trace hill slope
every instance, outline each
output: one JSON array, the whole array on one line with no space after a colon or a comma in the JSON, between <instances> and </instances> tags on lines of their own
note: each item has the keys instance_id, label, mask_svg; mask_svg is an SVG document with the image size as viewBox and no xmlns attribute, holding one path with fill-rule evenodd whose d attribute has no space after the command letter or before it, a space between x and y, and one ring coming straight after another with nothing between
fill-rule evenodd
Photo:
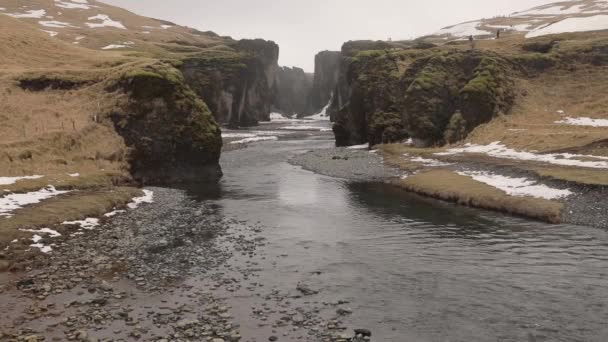
<instances>
[{"instance_id":1,"label":"hill slope","mask_svg":"<svg viewBox=\"0 0 608 342\"><path fill-rule=\"evenodd\" d=\"M608 0L580 0L551 3L508 15L468 22L446 27L425 38L433 38L447 40L466 39L471 35L479 39L495 37L498 30L504 35L523 35L528 38L536 37L551 34L569 32L577 32L603 30L608 30Z\"/></svg>"}]
</instances>

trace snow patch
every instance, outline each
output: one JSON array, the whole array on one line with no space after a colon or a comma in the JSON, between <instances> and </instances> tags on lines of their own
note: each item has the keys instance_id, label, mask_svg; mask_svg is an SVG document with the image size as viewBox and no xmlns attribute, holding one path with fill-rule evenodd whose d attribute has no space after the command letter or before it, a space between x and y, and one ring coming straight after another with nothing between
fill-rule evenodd
<instances>
[{"instance_id":1,"label":"snow patch","mask_svg":"<svg viewBox=\"0 0 608 342\"><path fill-rule=\"evenodd\" d=\"M453 165L451 163L443 162L439 160L434 159L430 159L419 157L415 157L417 158L411 158L410 161L411 161L422 164L425 166L430 167L441 167Z\"/></svg>"},{"instance_id":2,"label":"snow patch","mask_svg":"<svg viewBox=\"0 0 608 342\"><path fill-rule=\"evenodd\" d=\"M255 136L253 137L247 138L235 141L230 142L230 144L244 144L253 142L264 141L274 141L278 140L278 136Z\"/></svg>"},{"instance_id":3,"label":"snow patch","mask_svg":"<svg viewBox=\"0 0 608 342\"><path fill-rule=\"evenodd\" d=\"M59 33L55 31L44 30L40 30L42 31L48 34L49 34L50 37L54 37L58 35Z\"/></svg>"},{"instance_id":4,"label":"snow patch","mask_svg":"<svg viewBox=\"0 0 608 342\"><path fill-rule=\"evenodd\" d=\"M84 1L73 0L71 1L59 0L55 0L55 6L62 8L69 9L91 9L91 6L86 3L88 2Z\"/></svg>"},{"instance_id":5,"label":"snow patch","mask_svg":"<svg viewBox=\"0 0 608 342\"><path fill-rule=\"evenodd\" d=\"M68 191L60 191L56 190L54 186L49 185L49 186L45 188L35 192L31 192L22 194L9 194L1 198L0 199L0 216L5 216L10 217L13 215L11 213L16 210L21 208L26 205L34 204L39 203L46 199L51 198L63 194L70 192Z\"/></svg>"},{"instance_id":6,"label":"snow patch","mask_svg":"<svg viewBox=\"0 0 608 342\"><path fill-rule=\"evenodd\" d=\"M130 209L134 209L138 208L140 204L145 203L152 203L154 202L153 197L153 191L143 189L144 195L140 197L136 197L132 199L132 202L127 205Z\"/></svg>"},{"instance_id":7,"label":"snow patch","mask_svg":"<svg viewBox=\"0 0 608 342\"><path fill-rule=\"evenodd\" d=\"M494 34L488 31L480 30L479 27L482 23L479 21L475 21L471 22L468 22L448 27L442 29L435 33L435 35L444 35L448 34L457 37L479 36L482 35L492 35Z\"/></svg>"},{"instance_id":8,"label":"snow patch","mask_svg":"<svg viewBox=\"0 0 608 342\"><path fill-rule=\"evenodd\" d=\"M102 22L100 23L91 23L89 22L85 24L91 28L112 27L118 28L121 29L126 29L126 28L121 22L112 20L108 15L100 14L88 18L88 20L98 20Z\"/></svg>"},{"instance_id":9,"label":"snow patch","mask_svg":"<svg viewBox=\"0 0 608 342\"><path fill-rule=\"evenodd\" d=\"M38 230L32 229L20 229L20 231L27 232L42 234L46 234L50 236L48 237L55 238L60 236L62 235L58 232L49 228L43 228Z\"/></svg>"},{"instance_id":10,"label":"snow patch","mask_svg":"<svg viewBox=\"0 0 608 342\"><path fill-rule=\"evenodd\" d=\"M112 44L105 46L100 49L104 50L116 49L125 48L131 48L130 44L131 45L135 44L134 43L129 41L130 42L125 42L118 44Z\"/></svg>"},{"instance_id":11,"label":"snow patch","mask_svg":"<svg viewBox=\"0 0 608 342\"><path fill-rule=\"evenodd\" d=\"M82 228L88 230L90 230L98 226L99 226L99 219L95 218L87 218L83 220L70 221L66 221L61 224L66 225L78 225Z\"/></svg>"},{"instance_id":12,"label":"snow patch","mask_svg":"<svg viewBox=\"0 0 608 342\"><path fill-rule=\"evenodd\" d=\"M175 25L161 25L160 27L163 29L167 29L172 27Z\"/></svg>"},{"instance_id":13,"label":"snow patch","mask_svg":"<svg viewBox=\"0 0 608 342\"><path fill-rule=\"evenodd\" d=\"M70 24L70 23L58 21L52 20L54 21L39 21L38 23L43 26L47 27L58 28L75 28L77 27Z\"/></svg>"},{"instance_id":14,"label":"snow patch","mask_svg":"<svg viewBox=\"0 0 608 342\"><path fill-rule=\"evenodd\" d=\"M104 214L105 217L112 217L122 213L124 213L127 211L123 210L114 210L114 211Z\"/></svg>"},{"instance_id":15,"label":"snow patch","mask_svg":"<svg viewBox=\"0 0 608 342\"><path fill-rule=\"evenodd\" d=\"M554 123L563 124L573 125L580 126L603 127L608 127L608 119L594 119L586 117L579 117L577 118L567 117L563 120L557 121Z\"/></svg>"},{"instance_id":16,"label":"snow patch","mask_svg":"<svg viewBox=\"0 0 608 342\"><path fill-rule=\"evenodd\" d=\"M73 173L71 174L67 174L68 176L72 177L76 178L74 177L78 177L81 175L78 173Z\"/></svg>"},{"instance_id":17,"label":"snow patch","mask_svg":"<svg viewBox=\"0 0 608 342\"><path fill-rule=\"evenodd\" d=\"M0 177L0 185L10 185L15 183L20 180L31 179L39 179L45 177L41 175L34 175L32 176L10 177Z\"/></svg>"},{"instance_id":18,"label":"snow patch","mask_svg":"<svg viewBox=\"0 0 608 342\"><path fill-rule=\"evenodd\" d=\"M608 30L608 15L595 15L595 16L571 18L567 18L553 24L539 28L526 34L526 38L538 37L539 36L568 32L580 32L591 31Z\"/></svg>"},{"instance_id":19,"label":"snow patch","mask_svg":"<svg viewBox=\"0 0 608 342\"><path fill-rule=\"evenodd\" d=\"M14 18L38 18L38 19L42 18L46 15L46 11L43 9L39 10L30 10L24 13L7 13L6 15L10 16Z\"/></svg>"},{"instance_id":20,"label":"snow patch","mask_svg":"<svg viewBox=\"0 0 608 342\"><path fill-rule=\"evenodd\" d=\"M519 151L508 148L498 141L485 145L466 144L464 147L450 149L445 152L434 153L437 155L452 155L462 153L482 153L492 157L516 160L520 160L547 163L556 165L571 166L600 169L608 169L608 157L563 153L541 154L524 151ZM591 158L607 161L599 161L579 160Z\"/></svg>"},{"instance_id":21,"label":"snow patch","mask_svg":"<svg viewBox=\"0 0 608 342\"><path fill-rule=\"evenodd\" d=\"M490 185L507 193L508 195L522 197L526 196L546 199L548 200L566 198L574 193L567 189L557 189L549 187L543 184L537 184L537 182L526 178L517 178L500 175L485 171L462 171L457 174L470 177L477 181Z\"/></svg>"},{"instance_id":22,"label":"snow patch","mask_svg":"<svg viewBox=\"0 0 608 342\"><path fill-rule=\"evenodd\" d=\"M369 149L369 144L367 143L365 144L349 146L348 145L347 149Z\"/></svg>"}]
</instances>

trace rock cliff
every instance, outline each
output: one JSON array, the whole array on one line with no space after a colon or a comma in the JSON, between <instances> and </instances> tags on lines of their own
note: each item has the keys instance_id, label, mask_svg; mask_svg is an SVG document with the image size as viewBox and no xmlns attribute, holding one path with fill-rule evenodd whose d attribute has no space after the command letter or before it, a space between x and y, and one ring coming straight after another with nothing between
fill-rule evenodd
<instances>
[{"instance_id":1,"label":"rock cliff","mask_svg":"<svg viewBox=\"0 0 608 342\"><path fill-rule=\"evenodd\" d=\"M341 55L340 51L321 51L315 57L315 65L314 80L308 101L309 103L307 113L312 114L317 113L329 103L339 78Z\"/></svg>"},{"instance_id":2,"label":"rock cliff","mask_svg":"<svg viewBox=\"0 0 608 342\"><path fill-rule=\"evenodd\" d=\"M511 61L493 52L444 48L413 42L392 43L384 42L348 42L343 48L339 83L335 91L334 109L336 113L334 128L337 146L367 143L372 145L398 141L411 137L420 145L428 146L461 140L478 125L489 121L496 115L509 112L515 95L513 82L509 76L511 72Z\"/></svg>"},{"instance_id":3,"label":"rock cliff","mask_svg":"<svg viewBox=\"0 0 608 342\"><path fill-rule=\"evenodd\" d=\"M275 98L273 102L273 111L277 112L289 117L296 115L302 116L308 113L308 99L312 88L313 78L313 74L305 73L303 69L295 67L291 68L287 67L283 67L279 69L273 91Z\"/></svg>"},{"instance_id":4,"label":"rock cliff","mask_svg":"<svg viewBox=\"0 0 608 342\"><path fill-rule=\"evenodd\" d=\"M275 98L275 84L279 70L278 63L279 47L272 41L256 40L242 40L234 43L223 49L184 58L180 68L184 75L186 83L205 101L218 122L233 127L256 125L261 120L268 120L272 104Z\"/></svg>"}]
</instances>

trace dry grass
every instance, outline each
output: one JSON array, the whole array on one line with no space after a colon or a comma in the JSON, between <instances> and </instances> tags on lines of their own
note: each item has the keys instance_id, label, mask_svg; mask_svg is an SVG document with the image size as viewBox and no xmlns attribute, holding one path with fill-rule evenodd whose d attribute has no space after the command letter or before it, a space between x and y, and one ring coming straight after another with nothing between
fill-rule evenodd
<instances>
[{"instance_id":1,"label":"dry grass","mask_svg":"<svg viewBox=\"0 0 608 342\"><path fill-rule=\"evenodd\" d=\"M395 181L397 185L408 191L435 198L473 207L498 211L537 219L552 223L560 223L563 204L547 200L528 197L517 197L511 196L493 187L447 170L432 170L414 175L402 180Z\"/></svg>"},{"instance_id":2,"label":"dry grass","mask_svg":"<svg viewBox=\"0 0 608 342\"><path fill-rule=\"evenodd\" d=\"M520 97L512 113L495 119L488 124L481 126L474 130L467 140L472 143L485 144L495 141L500 141L511 148L542 151L548 151L583 146L608 137L605 127L590 127L555 124L556 121L563 120L564 116L577 117L588 117L600 119L608 119L608 97L602 95L608 93L608 67L586 67L582 66L575 71L569 72L562 70L553 71L532 79L519 81L519 87L526 95ZM565 111L565 116L560 115L557 111Z\"/></svg>"},{"instance_id":3,"label":"dry grass","mask_svg":"<svg viewBox=\"0 0 608 342\"><path fill-rule=\"evenodd\" d=\"M573 183L587 185L593 185L608 186L608 171L604 170L595 170L571 168L547 167L538 167L530 169L540 176L543 177L555 180L559 180Z\"/></svg>"},{"instance_id":4,"label":"dry grass","mask_svg":"<svg viewBox=\"0 0 608 342\"><path fill-rule=\"evenodd\" d=\"M136 188L119 187L111 189L92 191L76 191L53 198L15 211L13 218L0 218L0 248L4 249L6 245L16 238L30 237L31 233L18 231L22 228L26 229L46 227L54 227L60 232L65 232L68 226L61 226L61 222L79 220L88 217L99 217L117 207L123 207L134 197L141 195L141 190Z\"/></svg>"}]
</instances>

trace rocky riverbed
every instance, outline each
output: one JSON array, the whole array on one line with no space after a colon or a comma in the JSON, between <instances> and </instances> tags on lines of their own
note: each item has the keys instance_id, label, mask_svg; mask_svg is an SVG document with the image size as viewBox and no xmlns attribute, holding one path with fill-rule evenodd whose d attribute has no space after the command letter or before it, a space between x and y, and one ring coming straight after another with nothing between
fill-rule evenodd
<instances>
[{"instance_id":1,"label":"rocky riverbed","mask_svg":"<svg viewBox=\"0 0 608 342\"><path fill-rule=\"evenodd\" d=\"M377 151L369 151L366 149L330 148L328 149L318 149L294 156L290 161L293 165L298 165L308 170L325 175L355 181L366 181L371 182L384 181L399 175L398 170L385 166L383 162L382 157L378 155Z\"/></svg>"},{"instance_id":2,"label":"rocky riverbed","mask_svg":"<svg viewBox=\"0 0 608 342\"><path fill-rule=\"evenodd\" d=\"M26 271L1 278L0 298L2 305L0 338L4 341L132 341L263 341L292 340L347 341L358 336L348 336L340 318L351 313L344 302L312 302L291 304L317 292L302 283L292 292L266 288L255 280L258 264L266 258L258 251L266 243L260 234L264 228L260 225L224 218L220 209L208 203L194 200L182 190L151 188L156 202L114 217L95 229L77 232L62 241L55 241L55 250L49 254L40 254L25 266ZM239 323L231 313L235 311L249 311L260 327L260 336L242 336ZM240 291L252 292L264 298L259 307L231 307L226 299ZM359 340L369 340L369 332L360 329ZM334 313L323 316L322 311Z\"/></svg>"}]
</instances>

